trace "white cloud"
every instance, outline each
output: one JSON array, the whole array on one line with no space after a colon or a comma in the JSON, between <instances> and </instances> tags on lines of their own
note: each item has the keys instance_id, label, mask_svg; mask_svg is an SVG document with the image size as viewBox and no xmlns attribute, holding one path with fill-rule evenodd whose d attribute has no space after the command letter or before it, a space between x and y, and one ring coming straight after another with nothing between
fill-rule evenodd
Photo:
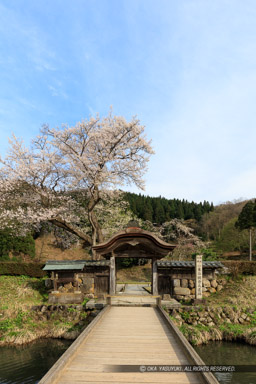
<instances>
[{"instance_id":1,"label":"white cloud","mask_svg":"<svg viewBox=\"0 0 256 384\"><path fill-rule=\"evenodd\" d=\"M55 84L57 85L56 86L48 85L48 89L51 91L51 95L54 97L61 97L65 99L68 99L68 96L65 91L63 91L62 87L60 82Z\"/></svg>"},{"instance_id":2,"label":"white cloud","mask_svg":"<svg viewBox=\"0 0 256 384\"><path fill-rule=\"evenodd\" d=\"M146 193L198 201L206 199L216 202L228 200L241 196L251 197L254 193L256 124L255 106L256 92L256 1L219 0L213 1L198 0L160 1L141 0L117 1L104 1L96 11L93 5L78 1L75 8L67 2L47 2L47 10L44 3L28 1L28 8L25 17L20 7L11 2L5 6L0 5L0 31L4 52L0 61L0 71L2 90L1 116L0 125L3 129L19 126L20 131L29 136L30 129L50 118L49 124L77 121L97 112L101 115L108 113L109 104L113 104L114 112L129 118L137 113L149 136L156 152L149 164L147 176Z\"/></svg>"}]
</instances>

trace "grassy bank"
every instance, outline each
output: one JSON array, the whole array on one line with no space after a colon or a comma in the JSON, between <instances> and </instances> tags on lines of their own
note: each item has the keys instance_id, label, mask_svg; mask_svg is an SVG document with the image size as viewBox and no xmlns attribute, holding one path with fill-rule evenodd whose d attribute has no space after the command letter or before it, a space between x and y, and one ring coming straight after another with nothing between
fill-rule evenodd
<instances>
[{"instance_id":1,"label":"grassy bank","mask_svg":"<svg viewBox=\"0 0 256 384\"><path fill-rule=\"evenodd\" d=\"M74 339L87 324L89 320L86 312L82 310L76 310L76 306L71 306L63 311L63 306L59 308L56 305L53 312L46 311L47 307L48 294L45 287L43 279L32 278L24 276L0 276L0 345L17 344L22 344L30 342L39 338L49 337ZM42 312L34 309L42 308Z\"/></svg>"},{"instance_id":2,"label":"grassy bank","mask_svg":"<svg viewBox=\"0 0 256 384\"><path fill-rule=\"evenodd\" d=\"M240 276L234 280L229 278L223 290L214 294L206 299L206 305L195 306L183 305L180 309L172 311L170 315L176 324L189 341L194 345L202 344L212 340L238 340L243 341L252 345L256 345L256 276Z\"/></svg>"}]
</instances>

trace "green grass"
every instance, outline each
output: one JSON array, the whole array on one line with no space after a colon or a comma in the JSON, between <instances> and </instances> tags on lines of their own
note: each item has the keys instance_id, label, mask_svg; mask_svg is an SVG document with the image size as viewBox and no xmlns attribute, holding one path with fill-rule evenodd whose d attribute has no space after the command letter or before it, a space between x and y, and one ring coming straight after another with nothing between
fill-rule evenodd
<instances>
[{"instance_id":1,"label":"green grass","mask_svg":"<svg viewBox=\"0 0 256 384\"><path fill-rule=\"evenodd\" d=\"M87 313L78 311L74 308L70 308L64 313L61 311L50 312L50 317L45 314L40 313L31 310L31 307L46 304L48 297L48 293L45 287L44 280L25 276L0 276L0 295L1 299L0 314L0 345L11 343L15 343L20 344L31 341L39 337L62 337L66 332L77 331L81 330L86 323Z\"/></svg>"},{"instance_id":2,"label":"green grass","mask_svg":"<svg viewBox=\"0 0 256 384\"><path fill-rule=\"evenodd\" d=\"M247 327L248 329L248 326L243 326L239 324L225 323L221 325L220 324L219 329L223 332L224 336L230 335L237 336L241 336L244 332Z\"/></svg>"}]
</instances>

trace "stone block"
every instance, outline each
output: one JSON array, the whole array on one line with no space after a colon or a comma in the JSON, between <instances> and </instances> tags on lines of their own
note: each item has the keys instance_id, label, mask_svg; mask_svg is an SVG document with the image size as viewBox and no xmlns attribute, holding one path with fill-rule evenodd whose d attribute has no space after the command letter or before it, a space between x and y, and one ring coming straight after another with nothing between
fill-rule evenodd
<instances>
[{"instance_id":1,"label":"stone block","mask_svg":"<svg viewBox=\"0 0 256 384\"><path fill-rule=\"evenodd\" d=\"M181 287L186 288L188 287L188 280L186 279L182 279L181 282Z\"/></svg>"},{"instance_id":2,"label":"stone block","mask_svg":"<svg viewBox=\"0 0 256 384\"><path fill-rule=\"evenodd\" d=\"M184 296L182 295L176 295L175 298L177 300L184 300Z\"/></svg>"},{"instance_id":3,"label":"stone block","mask_svg":"<svg viewBox=\"0 0 256 384\"><path fill-rule=\"evenodd\" d=\"M217 288L218 285L216 280L215 279L211 281L211 287L216 288Z\"/></svg>"},{"instance_id":4,"label":"stone block","mask_svg":"<svg viewBox=\"0 0 256 384\"><path fill-rule=\"evenodd\" d=\"M48 300L50 304L59 304L57 303L64 304L78 304L82 303L84 299L84 295L81 292L77 293L61 293L57 292L59 293L50 293L49 296L49 300Z\"/></svg>"},{"instance_id":5,"label":"stone block","mask_svg":"<svg viewBox=\"0 0 256 384\"><path fill-rule=\"evenodd\" d=\"M180 279L173 279L173 287L180 287Z\"/></svg>"},{"instance_id":6,"label":"stone block","mask_svg":"<svg viewBox=\"0 0 256 384\"><path fill-rule=\"evenodd\" d=\"M190 295L190 289L188 288L178 287L174 287L174 294L177 295L183 295L185 296Z\"/></svg>"},{"instance_id":7,"label":"stone block","mask_svg":"<svg viewBox=\"0 0 256 384\"><path fill-rule=\"evenodd\" d=\"M211 284L209 280L204 278L203 277L202 285L203 283L203 287L211 287Z\"/></svg>"},{"instance_id":8,"label":"stone block","mask_svg":"<svg viewBox=\"0 0 256 384\"><path fill-rule=\"evenodd\" d=\"M194 281L190 279L188 283L188 287L191 288L191 289L195 287L195 282Z\"/></svg>"},{"instance_id":9,"label":"stone block","mask_svg":"<svg viewBox=\"0 0 256 384\"><path fill-rule=\"evenodd\" d=\"M83 277L82 280L82 284L83 284L81 288L81 290L85 293L89 293L92 288L94 284L94 278L90 277Z\"/></svg>"},{"instance_id":10,"label":"stone block","mask_svg":"<svg viewBox=\"0 0 256 384\"><path fill-rule=\"evenodd\" d=\"M208 291L211 293L215 293L216 291L216 289L211 287L212 288L208 288Z\"/></svg>"},{"instance_id":11,"label":"stone block","mask_svg":"<svg viewBox=\"0 0 256 384\"><path fill-rule=\"evenodd\" d=\"M51 289L53 285L52 282L53 281L49 278L45 280L45 286L47 289Z\"/></svg>"}]
</instances>

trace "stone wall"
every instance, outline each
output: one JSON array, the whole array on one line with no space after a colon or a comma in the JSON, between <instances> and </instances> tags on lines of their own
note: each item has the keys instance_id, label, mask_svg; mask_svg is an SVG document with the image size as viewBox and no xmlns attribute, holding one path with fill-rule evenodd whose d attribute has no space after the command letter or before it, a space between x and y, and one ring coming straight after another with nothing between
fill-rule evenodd
<instances>
[{"instance_id":1,"label":"stone wall","mask_svg":"<svg viewBox=\"0 0 256 384\"><path fill-rule=\"evenodd\" d=\"M48 300L49 304L79 304L83 302L84 298L84 294L81 292L62 292L58 291L56 292L52 292L49 294L49 298Z\"/></svg>"},{"instance_id":2,"label":"stone wall","mask_svg":"<svg viewBox=\"0 0 256 384\"><path fill-rule=\"evenodd\" d=\"M180 329L184 335L192 345L197 345L207 343L210 341L224 340L233 341L238 340L248 343L252 345L256 345L255 329L255 321L256 307L246 306L248 307L226 306L207 306L201 305L199 306L183 306L177 309L170 309L169 312L173 321Z\"/></svg>"},{"instance_id":3,"label":"stone wall","mask_svg":"<svg viewBox=\"0 0 256 384\"><path fill-rule=\"evenodd\" d=\"M39 321L46 321L54 319L57 323L62 322L64 318L66 322L75 322L79 329L68 331L61 335L62 338L69 339L75 339L81 332L84 327L89 324L94 317L96 317L100 310L92 309L86 309L85 306L76 304L70 305L46 305L42 304L44 305L33 306L29 309L35 313L35 318Z\"/></svg>"},{"instance_id":4,"label":"stone wall","mask_svg":"<svg viewBox=\"0 0 256 384\"><path fill-rule=\"evenodd\" d=\"M237 324L243 324L250 323L252 315L255 309L250 307L242 309L235 307L219 307L200 306L196 307L183 307L176 309L170 310L170 314L173 318L178 326L180 326L185 323L189 325L195 326L199 325L211 327L220 325L224 323Z\"/></svg>"},{"instance_id":5,"label":"stone wall","mask_svg":"<svg viewBox=\"0 0 256 384\"><path fill-rule=\"evenodd\" d=\"M190 301L190 300L195 298L195 279L193 278L190 279L186 278L175 278L172 280L173 290L172 288L173 293L173 297L179 301L180 300ZM206 278L204 276L202 283L203 288L202 289L203 293L203 297L207 297L211 294L219 291L223 289L223 287L226 283L226 279Z\"/></svg>"},{"instance_id":6,"label":"stone wall","mask_svg":"<svg viewBox=\"0 0 256 384\"><path fill-rule=\"evenodd\" d=\"M78 287L79 291L83 293L86 297L93 298L94 296L94 276L84 274L80 273L78 276ZM68 282L64 283L60 282L58 284L58 291L63 294L76 292L77 290L76 284L73 282ZM52 290L53 288L53 281L49 278L45 280L46 289L47 288Z\"/></svg>"}]
</instances>

